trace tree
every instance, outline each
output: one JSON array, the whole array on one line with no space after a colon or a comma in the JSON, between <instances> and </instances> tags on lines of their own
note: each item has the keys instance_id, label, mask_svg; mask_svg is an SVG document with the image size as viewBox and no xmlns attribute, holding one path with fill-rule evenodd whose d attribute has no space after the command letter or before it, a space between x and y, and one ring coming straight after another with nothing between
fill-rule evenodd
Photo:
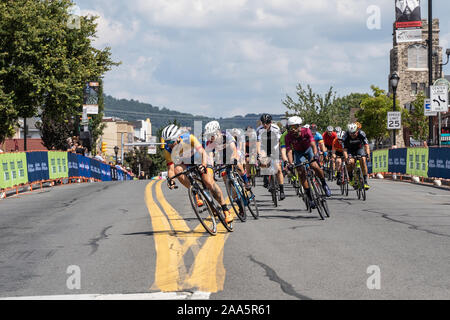
<instances>
[{"instance_id":1,"label":"tree","mask_svg":"<svg viewBox=\"0 0 450 320\"><path fill-rule=\"evenodd\" d=\"M373 92L373 96L370 96L362 100L361 105L361 109L356 113L356 117L361 124L364 132L366 133L369 140L375 139L375 146L376 146L389 136L389 131L387 128L387 112L392 111L393 103L393 99L387 96L385 91L377 87L372 85L371 88Z\"/></svg>"},{"instance_id":2,"label":"tree","mask_svg":"<svg viewBox=\"0 0 450 320\"><path fill-rule=\"evenodd\" d=\"M146 173L150 174L150 169L152 165L152 160L148 152L148 147L143 147L139 148L135 146L132 151L129 152L124 156L126 165L130 167L135 176L139 176L139 168Z\"/></svg>"},{"instance_id":3,"label":"tree","mask_svg":"<svg viewBox=\"0 0 450 320\"><path fill-rule=\"evenodd\" d=\"M404 127L409 129L411 133L413 138L416 140L426 141L428 137L429 123L428 118L424 114L424 103L425 97L422 92L417 95L416 99L412 103L412 109L409 113L405 108L402 115L403 123Z\"/></svg>"},{"instance_id":4,"label":"tree","mask_svg":"<svg viewBox=\"0 0 450 320\"><path fill-rule=\"evenodd\" d=\"M324 95L315 94L309 84L305 90L299 83L296 89L297 101L294 101L291 97L287 95L285 100L281 102L292 112L286 112L287 116L299 115L304 121L304 123L312 124L313 123L317 124L319 130L325 130L327 126L331 125L335 127L338 126L345 128L350 120L350 112L351 108L358 107L361 100L369 95L365 94L354 93L343 97L337 97L336 94L331 87Z\"/></svg>"},{"instance_id":5,"label":"tree","mask_svg":"<svg viewBox=\"0 0 450 320\"><path fill-rule=\"evenodd\" d=\"M73 5L71 0L38 1L32 0L19 0L0 3L0 79L1 91L8 96L14 106L16 113L9 116L8 121L12 123L17 122L18 117L31 117L40 114L55 125L63 119L68 120L57 125L77 129L77 123L82 111L83 87L87 81L100 81L105 72L109 71L111 67L118 64L110 60L110 47L102 50L95 49L91 44L92 39L96 34L96 17L82 17L79 30L68 26L69 17L68 8ZM68 130L55 130L48 128L41 133L47 148L56 147L66 141ZM95 129L101 126L97 120ZM5 134L2 130L0 137Z\"/></svg>"}]
</instances>

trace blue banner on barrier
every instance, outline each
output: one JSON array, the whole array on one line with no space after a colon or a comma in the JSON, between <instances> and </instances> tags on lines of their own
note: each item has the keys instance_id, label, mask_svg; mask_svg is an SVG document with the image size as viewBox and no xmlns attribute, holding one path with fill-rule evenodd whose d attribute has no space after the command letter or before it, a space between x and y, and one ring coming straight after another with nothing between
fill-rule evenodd
<instances>
[{"instance_id":1,"label":"blue banner on barrier","mask_svg":"<svg viewBox=\"0 0 450 320\"><path fill-rule=\"evenodd\" d=\"M90 162L90 158L77 154L78 164L79 171L79 175L83 177L89 178L91 177Z\"/></svg>"},{"instance_id":2,"label":"blue banner on barrier","mask_svg":"<svg viewBox=\"0 0 450 320\"><path fill-rule=\"evenodd\" d=\"M80 175L78 165L78 159L76 154L69 152L68 153L68 167L69 171L68 173L69 177L79 177Z\"/></svg>"},{"instance_id":3,"label":"blue banner on barrier","mask_svg":"<svg viewBox=\"0 0 450 320\"><path fill-rule=\"evenodd\" d=\"M118 181L122 181L124 180L124 176L123 171L119 168L121 167L116 166L117 172L117 179Z\"/></svg>"},{"instance_id":4,"label":"blue banner on barrier","mask_svg":"<svg viewBox=\"0 0 450 320\"><path fill-rule=\"evenodd\" d=\"M389 150L388 163L388 172L406 174L407 148L403 148L399 149L391 149Z\"/></svg>"},{"instance_id":5,"label":"blue banner on barrier","mask_svg":"<svg viewBox=\"0 0 450 320\"><path fill-rule=\"evenodd\" d=\"M369 162L367 162L368 174L371 174L372 172L373 163L372 165L373 158L373 152L371 152L370 155L371 161Z\"/></svg>"},{"instance_id":6,"label":"blue banner on barrier","mask_svg":"<svg viewBox=\"0 0 450 320\"><path fill-rule=\"evenodd\" d=\"M435 177L439 178L450 179L450 148L429 148L428 167L428 177Z\"/></svg>"},{"instance_id":7,"label":"blue banner on barrier","mask_svg":"<svg viewBox=\"0 0 450 320\"><path fill-rule=\"evenodd\" d=\"M27 167L28 175L28 181L31 182L40 181L44 179L42 179L41 168L41 159L37 152L28 152L26 155L27 159L27 163L28 169Z\"/></svg>"},{"instance_id":8,"label":"blue banner on barrier","mask_svg":"<svg viewBox=\"0 0 450 320\"><path fill-rule=\"evenodd\" d=\"M111 169L109 165L102 163L101 164L101 180L104 181L111 181Z\"/></svg>"},{"instance_id":9,"label":"blue banner on barrier","mask_svg":"<svg viewBox=\"0 0 450 320\"><path fill-rule=\"evenodd\" d=\"M93 179L101 180L101 176L100 163L98 160L93 159L92 158L90 163L91 165L91 177L95 178Z\"/></svg>"},{"instance_id":10,"label":"blue banner on barrier","mask_svg":"<svg viewBox=\"0 0 450 320\"><path fill-rule=\"evenodd\" d=\"M47 180L49 179L48 156L47 152L28 152L26 156L27 156L28 172L28 181L33 182Z\"/></svg>"}]
</instances>

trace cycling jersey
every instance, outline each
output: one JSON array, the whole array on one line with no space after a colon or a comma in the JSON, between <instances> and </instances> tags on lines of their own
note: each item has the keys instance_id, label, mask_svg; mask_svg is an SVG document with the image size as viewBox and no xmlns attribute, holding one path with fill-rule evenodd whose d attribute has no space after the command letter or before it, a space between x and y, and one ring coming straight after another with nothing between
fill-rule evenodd
<instances>
[{"instance_id":1,"label":"cycling jersey","mask_svg":"<svg viewBox=\"0 0 450 320\"><path fill-rule=\"evenodd\" d=\"M208 154L212 153L213 155L212 157L208 157L208 164L214 165L214 162L222 164L230 162L224 161L222 159L229 160L230 156L227 156L227 150L231 150L230 145L233 144L237 147L237 143L233 136L227 131L221 131L221 139L218 140L217 138L213 141L207 140L205 149Z\"/></svg>"},{"instance_id":2,"label":"cycling jersey","mask_svg":"<svg viewBox=\"0 0 450 320\"><path fill-rule=\"evenodd\" d=\"M281 137L281 132L278 126L272 123L268 132L261 124L256 130L257 137L257 141L261 142L261 150L265 150L267 152L267 156L271 156L273 151L276 156L278 153L280 137Z\"/></svg>"},{"instance_id":3,"label":"cycling jersey","mask_svg":"<svg viewBox=\"0 0 450 320\"><path fill-rule=\"evenodd\" d=\"M333 141L332 146L332 151L335 151L340 153L343 152L343 145L341 141L337 138L336 137Z\"/></svg>"},{"instance_id":4,"label":"cycling jersey","mask_svg":"<svg viewBox=\"0 0 450 320\"><path fill-rule=\"evenodd\" d=\"M337 134L336 132L332 132L331 135L327 132L324 132L323 135L323 139L324 143L327 148L327 149L331 149L333 144L334 139L337 138Z\"/></svg>"},{"instance_id":5,"label":"cycling jersey","mask_svg":"<svg viewBox=\"0 0 450 320\"><path fill-rule=\"evenodd\" d=\"M181 141L171 148L166 144L164 149L164 155L167 165L183 163L184 164L193 164L199 160L201 164L201 159L198 159L198 152L202 149L202 145L194 135L187 133L180 136ZM173 152L176 156L175 162L172 156Z\"/></svg>"},{"instance_id":6,"label":"cycling jersey","mask_svg":"<svg viewBox=\"0 0 450 320\"><path fill-rule=\"evenodd\" d=\"M286 148L285 139L286 135L290 132L287 130L281 135L280 140L280 147L282 148Z\"/></svg>"},{"instance_id":7,"label":"cycling jersey","mask_svg":"<svg viewBox=\"0 0 450 320\"><path fill-rule=\"evenodd\" d=\"M299 152L306 152L311 146L311 142L315 141L310 129L308 128L301 128L300 136L296 136L295 137L296 133L290 132L285 136L285 144L287 151L293 150Z\"/></svg>"},{"instance_id":8,"label":"cycling jersey","mask_svg":"<svg viewBox=\"0 0 450 320\"><path fill-rule=\"evenodd\" d=\"M370 143L369 142L365 133L361 130L358 130L358 135L354 138L351 137L348 131L346 131L343 138L344 146L345 149L354 150L352 151L357 150L363 148L364 145L368 145Z\"/></svg>"}]
</instances>

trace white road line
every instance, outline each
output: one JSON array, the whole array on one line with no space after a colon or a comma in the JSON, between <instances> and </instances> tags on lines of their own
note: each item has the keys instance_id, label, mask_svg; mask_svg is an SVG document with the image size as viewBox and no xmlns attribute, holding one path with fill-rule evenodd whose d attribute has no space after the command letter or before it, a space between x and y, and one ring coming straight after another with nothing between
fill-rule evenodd
<instances>
[{"instance_id":1,"label":"white road line","mask_svg":"<svg viewBox=\"0 0 450 320\"><path fill-rule=\"evenodd\" d=\"M205 292L197 291L195 292L165 292L147 293L125 294L86 294L64 295L31 296L15 297L8 297L0 298L0 300L205 300L209 299L211 292Z\"/></svg>"}]
</instances>

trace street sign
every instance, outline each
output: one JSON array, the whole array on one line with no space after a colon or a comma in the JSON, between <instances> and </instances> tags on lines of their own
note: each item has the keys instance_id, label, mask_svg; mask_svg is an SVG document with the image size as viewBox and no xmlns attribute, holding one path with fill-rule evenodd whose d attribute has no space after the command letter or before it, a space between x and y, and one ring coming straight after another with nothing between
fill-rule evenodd
<instances>
[{"instance_id":1,"label":"street sign","mask_svg":"<svg viewBox=\"0 0 450 320\"><path fill-rule=\"evenodd\" d=\"M392 130L397 129L401 129L401 112L388 112L388 118L387 125L387 129Z\"/></svg>"},{"instance_id":2,"label":"street sign","mask_svg":"<svg viewBox=\"0 0 450 320\"><path fill-rule=\"evenodd\" d=\"M83 111L86 110L86 114L93 114L97 115L98 113L98 109L99 111L98 105L83 105Z\"/></svg>"},{"instance_id":3,"label":"street sign","mask_svg":"<svg viewBox=\"0 0 450 320\"><path fill-rule=\"evenodd\" d=\"M149 145L148 148L148 154L153 154L153 155L157 153L157 145ZM156 143L156 138L157 137L153 136L149 138L149 142L154 143Z\"/></svg>"},{"instance_id":4,"label":"street sign","mask_svg":"<svg viewBox=\"0 0 450 320\"><path fill-rule=\"evenodd\" d=\"M424 102L424 116L437 116L437 112L433 112L431 109L431 100L429 99L425 99Z\"/></svg>"},{"instance_id":5,"label":"street sign","mask_svg":"<svg viewBox=\"0 0 450 320\"><path fill-rule=\"evenodd\" d=\"M443 86L439 85L437 86L431 86L430 88L431 110L435 112L447 112L448 110L448 86Z\"/></svg>"}]
</instances>

